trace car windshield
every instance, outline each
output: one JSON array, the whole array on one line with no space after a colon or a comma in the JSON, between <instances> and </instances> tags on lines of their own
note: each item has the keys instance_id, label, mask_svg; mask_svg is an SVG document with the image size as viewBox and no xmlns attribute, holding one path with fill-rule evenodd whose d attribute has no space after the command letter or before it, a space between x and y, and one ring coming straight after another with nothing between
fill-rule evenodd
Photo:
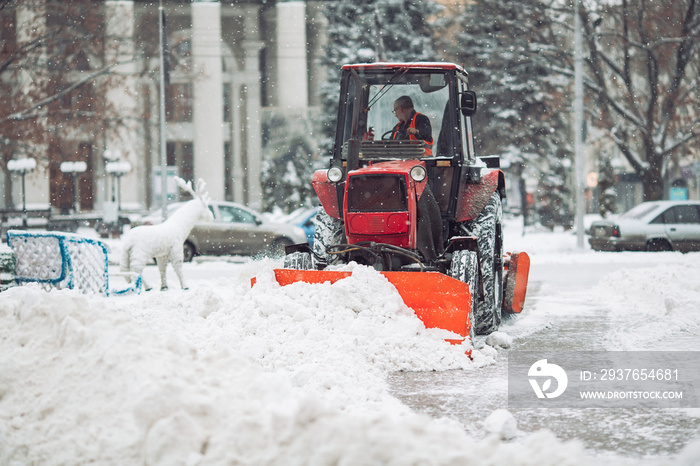
<instances>
[{"instance_id":1,"label":"car windshield","mask_svg":"<svg viewBox=\"0 0 700 466\"><path fill-rule=\"evenodd\" d=\"M636 206L630 210L620 215L620 218L641 219L649 213L657 209L659 205L651 204L647 204L643 203Z\"/></svg>"},{"instance_id":2,"label":"car windshield","mask_svg":"<svg viewBox=\"0 0 700 466\"><path fill-rule=\"evenodd\" d=\"M427 116L431 123L434 139L443 124L443 118L449 97L448 76L443 72L398 72L376 73L366 72L360 73L363 89L368 90L364 98L368 100L362 104L367 123L361 121L359 129L361 138L367 127L373 129L375 139L379 139L383 134L391 130L399 122L393 111L396 99L402 96L408 96L412 99L415 111ZM348 100L343 137L343 141L347 141L351 136L355 86L355 81L350 82Z\"/></svg>"},{"instance_id":3,"label":"car windshield","mask_svg":"<svg viewBox=\"0 0 700 466\"><path fill-rule=\"evenodd\" d=\"M244 223L256 223L257 220L255 216L251 213L235 206L223 205L219 205L219 210L221 217L221 222Z\"/></svg>"}]
</instances>

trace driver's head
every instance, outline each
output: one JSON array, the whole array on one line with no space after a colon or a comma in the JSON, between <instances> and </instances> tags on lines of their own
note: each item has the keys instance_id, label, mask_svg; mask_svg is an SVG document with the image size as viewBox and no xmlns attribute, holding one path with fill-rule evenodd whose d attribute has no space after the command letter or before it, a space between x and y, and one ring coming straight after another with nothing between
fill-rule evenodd
<instances>
[{"instance_id":1,"label":"driver's head","mask_svg":"<svg viewBox=\"0 0 700 466\"><path fill-rule=\"evenodd\" d=\"M408 121L413 113L414 107L412 100L409 96L400 96L394 103L393 108L393 112L399 120L404 121Z\"/></svg>"}]
</instances>

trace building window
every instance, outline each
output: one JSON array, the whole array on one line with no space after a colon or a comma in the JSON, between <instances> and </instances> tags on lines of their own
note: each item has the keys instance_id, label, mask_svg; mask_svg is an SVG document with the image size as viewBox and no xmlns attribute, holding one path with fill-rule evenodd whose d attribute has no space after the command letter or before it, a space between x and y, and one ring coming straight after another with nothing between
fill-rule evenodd
<instances>
[{"instance_id":1,"label":"building window","mask_svg":"<svg viewBox=\"0 0 700 466\"><path fill-rule=\"evenodd\" d=\"M193 143L189 142L181 142L168 142L166 146L166 162L168 166L173 166L177 167L179 176L187 181L194 181L194 156Z\"/></svg>"},{"instance_id":2,"label":"building window","mask_svg":"<svg viewBox=\"0 0 700 466\"><path fill-rule=\"evenodd\" d=\"M223 96L223 122L231 122L231 114L232 116L231 107L231 85L228 83L224 83L222 92Z\"/></svg>"},{"instance_id":3,"label":"building window","mask_svg":"<svg viewBox=\"0 0 700 466\"><path fill-rule=\"evenodd\" d=\"M0 8L0 40L4 45L6 53L11 52L15 45L16 31L14 13L13 11L2 11Z\"/></svg>"},{"instance_id":4,"label":"building window","mask_svg":"<svg viewBox=\"0 0 700 466\"><path fill-rule=\"evenodd\" d=\"M229 142L224 142L224 165L225 187L225 200L230 201L234 201L233 194L233 163L232 144Z\"/></svg>"},{"instance_id":5,"label":"building window","mask_svg":"<svg viewBox=\"0 0 700 466\"><path fill-rule=\"evenodd\" d=\"M169 85L166 94L166 120L169 122L192 122L193 98L192 83L177 83Z\"/></svg>"},{"instance_id":6,"label":"building window","mask_svg":"<svg viewBox=\"0 0 700 466\"><path fill-rule=\"evenodd\" d=\"M75 89L68 93L64 94L58 102L60 108L55 109L63 116L65 120L82 117L89 117L94 115L96 99L93 83L88 82Z\"/></svg>"}]
</instances>

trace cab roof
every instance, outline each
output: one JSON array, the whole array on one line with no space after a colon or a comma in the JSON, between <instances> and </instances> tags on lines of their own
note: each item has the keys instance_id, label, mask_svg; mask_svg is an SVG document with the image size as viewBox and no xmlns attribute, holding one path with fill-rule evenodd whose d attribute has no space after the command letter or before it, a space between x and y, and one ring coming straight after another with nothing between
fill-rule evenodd
<instances>
[{"instance_id":1,"label":"cab roof","mask_svg":"<svg viewBox=\"0 0 700 466\"><path fill-rule=\"evenodd\" d=\"M460 66L454 63L442 62L379 62L375 63L365 63L347 64L342 66L343 70L353 69L357 71L362 70L387 70L404 69L427 70L455 70L460 71L466 74L466 71Z\"/></svg>"}]
</instances>

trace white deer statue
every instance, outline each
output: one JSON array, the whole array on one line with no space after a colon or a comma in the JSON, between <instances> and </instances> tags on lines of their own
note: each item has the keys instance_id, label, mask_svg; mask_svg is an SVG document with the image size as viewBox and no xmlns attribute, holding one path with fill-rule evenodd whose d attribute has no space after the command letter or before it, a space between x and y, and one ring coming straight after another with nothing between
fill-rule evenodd
<instances>
[{"instance_id":1,"label":"white deer statue","mask_svg":"<svg viewBox=\"0 0 700 466\"><path fill-rule=\"evenodd\" d=\"M194 190L191 183L176 177L176 182L181 189L191 194L193 198L175 211L167 220L160 224L139 226L132 229L124 236L121 260L121 271L141 274L145 266L152 258L156 259L161 279L161 290L167 290L166 270L167 264L171 263L180 283L182 289L187 289L182 272L182 264L184 259L183 244L197 222L213 222L213 215L209 208L209 197L204 190L205 184L203 180L199 179ZM146 290L152 289L144 279L143 283Z\"/></svg>"}]
</instances>

